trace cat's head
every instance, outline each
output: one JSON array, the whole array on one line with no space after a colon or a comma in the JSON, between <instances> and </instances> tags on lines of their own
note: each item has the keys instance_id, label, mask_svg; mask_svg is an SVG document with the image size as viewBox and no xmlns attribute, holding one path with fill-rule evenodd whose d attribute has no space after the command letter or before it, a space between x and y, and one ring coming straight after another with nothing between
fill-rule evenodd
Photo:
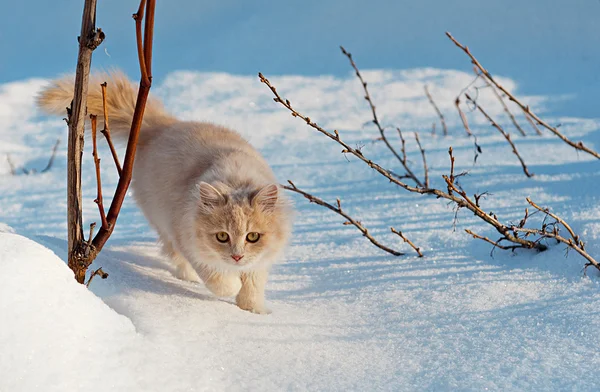
<instances>
[{"instance_id":1,"label":"cat's head","mask_svg":"<svg viewBox=\"0 0 600 392\"><path fill-rule=\"evenodd\" d=\"M232 268L247 269L259 263L272 262L286 244L290 231L290 208L277 185L271 184L260 187L249 186L233 190L222 184L212 185L202 181L197 187L198 193L198 207L196 217L196 235L198 244L201 249L203 261L219 265L224 268Z\"/></svg>"}]
</instances>

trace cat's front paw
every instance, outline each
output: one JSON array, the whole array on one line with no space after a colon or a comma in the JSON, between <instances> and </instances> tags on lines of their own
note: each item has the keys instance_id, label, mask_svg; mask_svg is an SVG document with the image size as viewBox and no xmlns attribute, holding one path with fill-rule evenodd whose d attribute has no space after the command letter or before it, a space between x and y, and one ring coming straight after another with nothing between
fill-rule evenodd
<instances>
[{"instance_id":1,"label":"cat's front paw","mask_svg":"<svg viewBox=\"0 0 600 392\"><path fill-rule=\"evenodd\" d=\"M239 294L236 298L236 303L239 308L256 314L260 314L264 315L273 313L272 311L264 305L263 301L255 301L251 299L242 297Z\"/></svg>"}]
</instances>

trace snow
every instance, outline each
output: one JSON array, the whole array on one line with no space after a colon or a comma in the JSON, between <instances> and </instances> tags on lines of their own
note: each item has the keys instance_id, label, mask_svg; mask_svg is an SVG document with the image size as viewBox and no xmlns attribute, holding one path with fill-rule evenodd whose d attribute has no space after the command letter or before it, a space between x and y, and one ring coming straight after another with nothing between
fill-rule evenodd
<instances>
[{"instance_id":1,"label":"snow","mask_svg":"<svg viewBox=\"0 0 600 392\"><path fill-rule=\"evenodd\" d=\"M342 225L342 218L295 195L297 213L293 239L286 260L275 267L266 292L272 315L256 315L239 310L232 301L214 298L203 285L180 281L172 276L172 267L161 257L155 235L128 196L114 234L94 265L111 274L106 281L96 277L88 290L74 281L66 264L65 142L61 143L54 167L48 173L12 176L3 158L0 166L0 391L84 391L389 390L598 390L600 383L595 375L600 362L599 274L591 269L583 276L583 258L554 244L545 253L496 251L464 234L465 227L494 238L493 230L462 210L454 226L453 207L435 198L404 193L357 161L340 155L340 147L315 133L272 102L268 90L253 77L176 71L152 88L173 112L187 119L206 119L236 127L262 151L283 183L289 178L298 186L330 202L340 197L344 208L384 243L408 253L399 259L374 248L354 228ZM471 193L490 191L483 205L507 222L521 220L528 196L568 220L586 242L589 254L600 255L599 164L587 155L577 153L551 135L513 138L535 177L527 179L505 141L475 113L467 113L484 151L473 164L473 141L465 137L452 102L457 93L473 79L470 74L452 70L418 69L402 71L364 71L383 123L403 126L412 167L420 174L420 156L410 132L418 130L427 153L432 183L442 187L441 175L448 172L448 145L454 148L458 171L470 170L460 183ZM382 144L371 143L378 133L367 123L370 117L357 82L351 74L347 78L282 76L270 79L298 110L339 133L351 145L364 145L363 153L389 168L401 170ZM67 139L64 121L38 116L31 97L45 81L34 79L0 86L0 154L9 154L17 167L44 168L56 138ZM511 79L501 79L572 138L600 147L600 123L597 119L553 118L546 105L563 97L526 96ZM91 153L84 154L84 217L87 225L97 219ZM450 137L428 135L436 116L423 94L423 84L427 84L450 125ZM104 196L108 201L118 179L103 142L101 146ZM481 89L480 103L515 133L492 96ZM425 251L422 259L389 232L391 225L401 230Z\"/></svg>"}]
</instances>

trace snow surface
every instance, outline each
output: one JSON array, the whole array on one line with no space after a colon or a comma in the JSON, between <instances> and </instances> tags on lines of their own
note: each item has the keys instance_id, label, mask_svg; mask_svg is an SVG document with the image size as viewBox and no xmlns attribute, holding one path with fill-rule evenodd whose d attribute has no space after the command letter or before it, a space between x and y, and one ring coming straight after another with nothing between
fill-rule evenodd
<instances>
[{"instance_id":1,"label":"snow surface","mask_svg":"<svg viewBox=\"0 0 600 392\"><path fill-rule=\"evenodd\" d=\"M45 174L12 176L3 157L0 166L0 391L70 391L401 390L599 390L597 369L600 364L600 278L596 270L582 276L583 259L559 245L543 253L494 251L488 244L473 240L462 231L465 227L495 238L494 231L462 210L455 224L452 206L435 198L405 193L357 162L340 154L340 147L320 136L272 102L269 91L253 77L177 71L152 88L173 112L187 119L210 120L237 128L263 152L283 183L286 179L330 202L339 196L345 209L363 222L380 241L408 252L398 259L372 247L353 227L343 226L341 217L295 196L297 211L295 233L286 262L276 265L266 293L272 315L260 316L239 310L231 300L216 299L201 285L174 279L171 266L160 256L154 233L128 196L113 236L95 263L111 275L105 280L95 278L88 290L74 282L66 265L65 184L66 128L62 120L40 117L33 106L33 94L46 82L36 79L0 85L0 157L9 154L17 167L42 169L57 137L63 138L54 167ZM483 152L473 164L473 141L465 137L452 101L473 78L470 74L452 70L421 69L404 71L364 71L384 124L403 126L412 166L420 173L420 157L410 134L417 129L427 152L432 184L442 186L441 175L448 172L447 147L454 146L458 171L470 170L460 183L471 193L488 191L492 194L481 203L507 222L521 219L528 196L567 219L586 241L589 254L600 255L599 165L590 156L578 154L551 135L518 137L490 93L480 89L480 102L510 130L535 177L527 179L505 141L476 114L467 111ZM327 127L338 129L347 142L363 146L364 154L399 172L398 165L380 143L372 143L376 136L358 83L351 74L347 78L283 76L270 79L296 108ZM509 78L502 81L571 137L600 148L600 123L597 119L553 118L546 108L566 97L525 96ZM97 220L92 160L89 151L84 156L84 215L86 224ZM437 119L422 92L427 83L451 127L451 137L430 136L431 123ZM109 200L117 179L107 148L101 148L105 200ZM388 230L395 225L425 251L420 259Z\"/></svg>"}]
</instances>

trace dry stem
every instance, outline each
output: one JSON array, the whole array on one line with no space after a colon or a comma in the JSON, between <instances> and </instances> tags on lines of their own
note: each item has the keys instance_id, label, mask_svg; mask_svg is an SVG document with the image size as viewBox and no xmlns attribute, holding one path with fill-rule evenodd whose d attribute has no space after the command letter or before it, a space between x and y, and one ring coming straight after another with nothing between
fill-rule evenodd
<instances>
[{"instance_id":1,"label":"dry stem","mask_svg":"<svg viewBox=\"0 0 600 392\"><path fill-rule=\"evenodd\" d=\"M107 98L107 83L105 82L101 84L103 105L104 124L104 128L101 132L105 137L109 146L113 160L117 169L119 176L121 175L122 169L119 161L118 156L111 137L109 125L109 120Z\"/></svg>"},{"instance_id":2,"label":"dry stem","mask_svg":"<svg viewBox=\"0 0 600 392\"><path fill-rule=\"evenodd\" d=\"M471 53L468 47L465 46L460 43L448 32L445 33L451 41L465 52L470 58L472 62L485 76L492 83L512 101L518 105L525 113L525 114L530 116L539 124L557 136L566 143L576 149L588 153L596 158L600 159L600 153L597 152L585 146L581 141L577 142L572 141L562 134L554 127L552 127L530 110L529 106L522 103L512 94L493 78L492 76Z\"/></svg>"},{"instance_id":3,"label":"dry stem","mask_svg":"<svg viewBox=\"0 0 600 392\"><path fill-rule=\"evenodd\" d=\"M460 107L460 97L457 97L455 101L455 105L459 114L464 127L469 137L473 135L469 127L469 125L466 116Z\"/></svg>"},{"instance_id":4,"label":"dry stem","mask_svg":"<svg viewBox=\"0 0 600 392\"><path fill-rule=\"evenodd\" d=\"M502 105L504 110L507 114L511 120L513 124L522 135L522 136L526 136L525 131L521 128L516 119L506 104L503 98L498 92L495 86L491 84L487 77L482 78L486 84L492 91ZM475 66L474 71L476 75L480 75L480 74Z\"/></svg>"},{"instance_id":5,"label":"dry stem","mask_svg":"<svg viewBox=\"0 0 600 392\"><path fill-rule=\"evenodd\" d=\"M422 146L419 138L418 133L415 132L415 139L421 153L423 162L424 172L424 182L425 188L429 188L429 181L428 168L426 160L426 156L425 151Z\"/></svg>"},{"instance_id":6,"label":"dry stem","mask_svg":"<svg viewBox=\"0 0 600 392\"><path fill-rule=\"evenodd\" d=\"M512 148L512 152L516 155L521 164L522 168L524 172L527 177L531 177L535 174L530 173L524 161L518 152L515 145L511 139L510 135L504 131L504 129L497 124L484 110L481 106L466 93L465 94L466 98L481 112L492 125L495 128L503 135Z\"/></svg>"},{"instance_id":7,"label":"dry stem","mask_svg":"<svg viewBox=\"0 0 600 392\"><path fill-rule=\"evenodd\" d=\"M393 255L398 256L404 255L404 253L396 251L381 244L369 233L367 228L363 226L361 222L354 219L344 211L342 209L340 199L336 199L337 207L330 204L296 187L294 183L288 180L289 186L285 185L281 185L282 188L301 194L312 203L318 204L331 210L342 216L347 220L343 225L354 225L373 245Z\"/></svg>"},{"instance_id":8,"label":"dry stem","mask_svg":"<svg viewBox=\"0 0 600 392\"><path fill-rule=\"evenodd\" d=\"M441 122L444 134L444 136L448 136L448 132L444 116L443 115L436 104L435 103L430 93L429 92L427 85L424 86L425 93L430 103L434 108L436 112L440 118L440 122Z\"/></svg>"},{"instance_id":9,"label":"dry stem","mask_svg":"<svg viewBox=\"0 0 600 392\"><path fill-rule=\"evenodd\" d=\"M99 212L101 219L101 227L108 228L108 224L105 213L103 203L100 168L100 158L98 157L97 144L97 115L90 115L91 123L92 140L93 148L92 152L95 165L96 176L97 184L97 198L93 201L98 205Z\"/></svg>"},{"instance_id":10,"label":"dry stem","mask_svg":"<svg viewBox=\"0 0 600 392\"><path fill-rule=\"evenodd\" d=\"M89 278L87 284L86 282L86 287L90 288L89 287L93 279L96 275L98 275L102 278L100 279L104 279L108 278L109 274L103 271L102 268L102 267L99 268L93 271Z\"/></svg>"},{"instance_id":11,"label":"dry stem","mask_svg":"<svg viewBox=\"0 0 600 392\"><path fill-rule=\"evenodd\" d=\"M274 101L279 103L291 112L292 116L302 119L306 124L344 147L341 153L354 155L357 158L393 183L408 191L421 194L432 194L439 198L443 198L456 203L457 208L466 208L472 212L481 219L492 226L509 241L523 246L524 248L542 250L546 249L545 245L517 237L513 235L509 227L501 223L495 215L488 214L480 208L478 204L470 199L463 190L457 187L454 181L456 177L454 175L454 158L451 147L449 151L451 162L451 171L450 176L442 176L448 185L448 193L442 191L434 188L426 188L416 187L408 185L396 178L386 169L364 156L362 152L358 149L353 148L342 140L337 130L332 133L327 131L314 122L308 117L303 115L293 108L290 101L281 97L274 86L259 72L259 77L262 83L268 86L275 97Z\"/></svg>"},{"instance_id":12,"label":"dry stem","mask_svg":"<svg viewBox=\"0 0 600 392\"><path fill-rule=\"evenodd\" d=\"M377 127L381 135L381 139L392 153L400 162L403 166L409 178L413 180L418 187L423 187L422 182L416 177L407 164L405 152L403 158L399 155L391 145L385 135L384 129L378 119L375 106L372 100L367 87L367 82L365 82L361 74L352 57L352 54L346 51L344 47L340 46L341 51L348 59L357 76L360 81L365 93L364 97L370 107L373 118L373 122Z\"/></svg>"},{"instance_id":13,"label":"dry stem","mask_svg":"<svg viewBox=\"0 0 600 392\"><path fill-rule=\"evenodd\" d=\"M412 241L405 237L403 233L402 232L397 230L393 227L390 228L390 229L392 233L394 233L400 237L405 242L409 244L417 253L419 257L423 257L423 255L419 247L416 247Z\"/></svg>"}]
</instances>

